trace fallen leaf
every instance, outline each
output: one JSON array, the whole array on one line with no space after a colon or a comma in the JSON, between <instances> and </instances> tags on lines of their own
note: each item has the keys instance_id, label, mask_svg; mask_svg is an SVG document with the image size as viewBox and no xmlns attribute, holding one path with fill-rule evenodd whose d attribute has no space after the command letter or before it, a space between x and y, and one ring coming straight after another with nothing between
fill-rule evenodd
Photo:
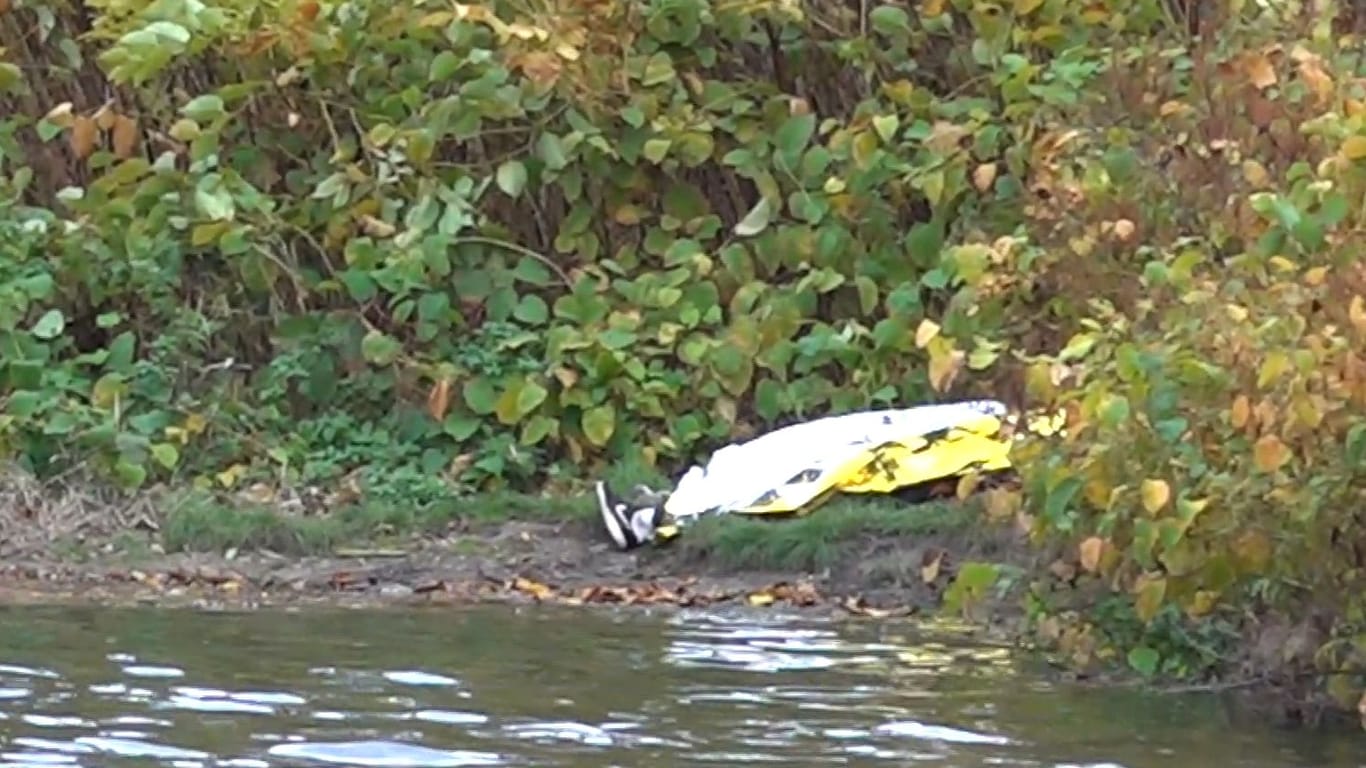
<instances>
[{"instance_id":1,"label":"fallen leaf","mask_svg":"<svg viewBox=\"0 0 1366 768\"><path fill-rule=\"evenodd\" d=\"M448 410L450 402L451 381L447 378L442 378L433 384L427 399L427 410L432 419L439 422L443 421Z\"/></svg>"},{"instance_id":2,"label":"fallen leaf","mask_svg":"<svg viewBox=\"0 0 1366 768\"><path fill-rule=\"evenodd\" d=\"M1290 459L1290 450L1275 434L1267 434L1258 439L1254 446L1254 464L1260 471L1270 473L1279 469Z\"/></svg>"},{"instance_id":3,"label":"fallen leaf","mask_svg":"<svg viewBox=\"0 0 1366 768\"><path fill-rule=\"evenodd\" d=\"M1167 503L1170 497L1170 487L1165 481L1158 479L1145 479L1141 484L1140 495L1145 510L1150 514L1154 514L1161 510Z\"/></svg>"},{"instance_id":4,"label":"fallen leaf","mask_svg":"<svg viewBox=\"0 0 1366 768\"><path fill-rule=\"evenodd\" d=\"M1098 570L1101 557L1104 551L1105 543L1103 539L1095 536L1091 536L1080 543L1079 548L1079 560L1083 569L1089 573L1094 573Z\"/></svg>"},{"instance_id":5,"label":"fallen leaf","mask_svg":"<svg viewBox=\"0 0 1366 768\"><path fill-rule=\"evenodd\" d=\"M1133 221L1126 219L1120 219L1114 222L1113 228L1113 232L1116 238L1122 242L1128 242L1134 235L1136 231L1136 226Z\"/></svg>"},{"instance_id":6,"label":"fallen leaf","mask_svg":"<svg viewBox=\"0 0 1366 768\"><path fill-rule=\"evenodd\" d=\"M1349 306L1348 314L1350 322L1355 330L1359 335L1366 336L1366 300L1360 294L1353 296Z\"/></svg>"},{"instance_id":7,"label":"fallen leaf","mask_svg":"<svg viewBox=\"0 0 1366 768\"><path fill-rule=\"evenodd\" d=\"M1270 174L1263 164L1254 159L1245 159L1241 166L1244 179L1252 186L1256 188L1262 188L1268 186L1270 182Z\"/></svg>"},{"instance_id":8,"label":"fallen leaf","mask_svg":"<svg viewBox=\"0 0 1366 768\"><path fill-rule=\"evenodd\" d=\"M926 554L927 562L923 562L920 571L922 582L927 585L933 584L937 579L940 573L942 563L945 554L943 550L936 550L932 553L928 552Z\"/></svg>"},{"instance_id":9,"label":"fallen leaf","mask_svg":"<svg viewBox=\"0 0 1366 768\"><path fill-rule=\"evenodd\" d=\"M1256 53L1250 53L1245 55L1242 61L1244 73L1253 86L1261 90L1265 90L1279 82L1273 65L1267 55Z\"/></svg>"},{"instance_id":10,"label":"fallen leaf","mask_svg":"<svg viewBox=\"0 0 1366 768\"><path fill-rule=\"evenodd\" d=\"M766 591L760 591L748 595L747 599L748 605L759 607L768 606L774 603L775 599L774 595Z\"/></svg>"},{"instance_id":11,"label":"fallen leaf","mask_svg":"<svg viewBox=\"0 0 1366 768\"><path fill-rule=\"evenodd\" d=\"M513 579L512 586L513 590L527 594L538 600L545 600L553 597L555 593L554 589L543 583L520 577Z\"/></svg>"},{"instance_id":12,"label":"fallen leaf","mask_svg":"<svg viewBox=\"0 0 1366 768\"><path fill-rule=\"evenodd\" d=\"M1251 413L1251 407L1249 398L1245 395L1240 394L1235 399L1230 409L1230 424L1236 429L1241 429L1248 423Z\"/></svg>"},{"instance_id":13,"label":"fallen leaf","mask_svg":"<svg viewBox=\"0 0 1366 768\"><path fill-rule=\"evenodd\" d=\"M118 115L113 119L112 130L112 147L117 156L124 159L131 157L136 152L139 136L138 123L136 119L125 115Z\"/></svg>"},{"instance_id":14,"label":"fallen leaf","mask_svg":"<svg viewBox=\"0 0 1366 768\"><path fill-rule=\"evenodd\" d=\"M98 127L92 118L85 116L76 116L73 121L69 138L69 144L73 152L78 159L86 159L94 150L98 135Z\"/></svg>"}]
</instances>

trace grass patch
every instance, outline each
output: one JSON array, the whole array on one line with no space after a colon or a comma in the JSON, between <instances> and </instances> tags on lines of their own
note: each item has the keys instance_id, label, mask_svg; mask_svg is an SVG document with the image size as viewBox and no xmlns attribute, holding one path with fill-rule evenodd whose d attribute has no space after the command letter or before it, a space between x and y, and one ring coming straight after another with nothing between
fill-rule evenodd
<instances>
[{"instance_id":1,"label":"grass patch","mask_svg":"<svg viewBox=\"0 0 1366 768\"><path fill-rule=\"evenodd\" d=\"M322 555L342 546L371 544L418 535L442 533L455 523L494 525L514 521L546 522L591 521L597 516L596 504L591 494L545 497L513 492L500 492L449 498L423 504L404 504L385 499L370 500L335 509L325 516L288 515L269 505L252 505L223 499L203 491L187 491L172 497L162 506L161 543L167 552L185 551L268 550L290 555ZM642 463L627 461L616 465L605 478L615 487L624 489L643 483L655 488L667 487L669 481L656 470Z\"/></svg>"},{"instance_id":2,"label":"grass patch","mask_svg":"<svg viewBox=\"0 0 1366 768\"><path fill-rule=\"evenodd\" d=\"M161 544L167 552L183 551L268 550L291 555L323 555L339 547L443 532L456 522L489 525L513 521L543 521L590 520L596 511L591 496L543 498L517 493L495 493L450 499L419 506L408 506L385 502L362 502L337 509L324 516L304 516L284 513L268 506L227 503L206 493L188 492L165 506L161 526Z\"/></svg>"},{"instance_id":3,"label":"grass patch","mask_svg":"<svg viewBox=\"0 0 1366 768\"><path fill-rule=\"evenodd\" d=\"M869 539L905 536L923 536L960 531L970 526L978 511L974 502L936 501L914 504L883 496L850 496L837 496L805 516L767 519L734 515L703 519L686 529L673 544L685 559L734 570L784 570L817 571L833 566L847 555L855 543Z\"/></svg>"}]
</instances>

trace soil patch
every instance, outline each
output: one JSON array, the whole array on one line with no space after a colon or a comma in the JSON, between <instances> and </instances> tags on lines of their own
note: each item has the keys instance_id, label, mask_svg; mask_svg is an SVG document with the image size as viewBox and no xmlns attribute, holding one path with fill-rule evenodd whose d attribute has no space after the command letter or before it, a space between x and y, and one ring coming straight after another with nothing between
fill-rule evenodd
<instances>
[{"instance_id":1,"label":"soil patch","mask_svg":"<svg viewBox=\"0 0 1366 768\"><path fill-rule=\"evenodd\" d=\"M464 525L444 534L412 536L397 543L340 546L323 555L281 554L265 549L163 553L156 533L123 531L64 547L48 546L10 553L0 565L0 602L145 603L231 609L323 603L362 606L492 602L654 606L749 605L880 616L912 614L936 609L959 564L977 558L999 561L1021 558L1026 549L1007 528L972 529L966 511L898 505L892 509L831 505L802 520L724 520L686 532L675 542L623 553L613 548L591 516L559 520L510 520Z\"/></svg>"}]
</instances>

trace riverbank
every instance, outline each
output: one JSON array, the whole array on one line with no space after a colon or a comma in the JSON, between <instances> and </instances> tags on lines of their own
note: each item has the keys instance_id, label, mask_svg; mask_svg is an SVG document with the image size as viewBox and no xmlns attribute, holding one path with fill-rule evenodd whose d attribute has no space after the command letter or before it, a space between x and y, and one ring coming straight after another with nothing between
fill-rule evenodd
<instances>
[{"instance_id":1,"label":"riverbank","mask_svg":"<svg viewBox=\"0 0 1366 768\"><path fill-rule=\"evenodd\" d=\"M1010 526L982 526L977 501L911 503L888 498L838 498L808 517L780 520L717 519L695 526L671 543L622 553L610 545L587 495L551 500L509 494L466 499L418 512L353 505L320 514L256 505L233 507L201 494L177 494L124 507L141 507L142 514L66 515L63 527L59 501L44 505L50 524L29 523L29 537L7 536L0 573L0 602L146 603L235 609L302 604L401 605L488 602L672 606L737 604L755 607L776 606L870 616L909 615L937 610L963 564L1021 561L1027 551ZM17 530L26 511L10 507L6 528ZM87 519L124 520L125 525L93 527L80 522Z\"/></svg>"},{"instance_id":2,"label":"riverbank","mask_svg":"<svg viewBox=\"0 0 1366 768\"><path fill-rule=\"evenodd\" d=\"M1024 590L1033 585L1066 591L1077 575L1060 571L1050 553L1028 544L1018 521L991 515L989 496L915 503L884 497L838 497L807 517L767 520L720 517L695 526L671 543L622 553L610 545L587 494L548 499L519 494L482 495L419 511L355 504L311 513L306 505L233 504L201 493L169 493L136 498L92 515L99 493L45 495L31 490L20 505L12 492L0 509L0 604L142 605L231 611L323 607L446 609L488 603L664 610L708 606L793 611L847 619L962 616L975 633L1042 650L1057 661L1058 676L1110 687L1145 683L1096 649L1094 630L1025 616ZM1222 664L1229 677L1219 682L1169 688L1175 692L1237 692L1249 717L1285 724L1319 720L1334 709L1307 680L1261 677L1265 642L1251 635Z\"/></svg>"}]
</instances>

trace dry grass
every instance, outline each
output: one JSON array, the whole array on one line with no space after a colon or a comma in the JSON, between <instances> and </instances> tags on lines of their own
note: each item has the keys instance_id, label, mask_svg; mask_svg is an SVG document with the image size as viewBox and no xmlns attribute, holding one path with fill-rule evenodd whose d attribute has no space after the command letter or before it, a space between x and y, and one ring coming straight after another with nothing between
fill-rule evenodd
<instances>
[{"instance_id":1,"label":"dry grass","mask_svg":"<svg viewBox=\"0 0 1366 768\"><path fill-rule=\"evenodd\" d=\"M0 465L0 558L27 551L45 550L57 542L101 537L140 527L156 527L156 490L129 494L69 475L42 481L13 464Z\"/></svg>"}]
</instances>

